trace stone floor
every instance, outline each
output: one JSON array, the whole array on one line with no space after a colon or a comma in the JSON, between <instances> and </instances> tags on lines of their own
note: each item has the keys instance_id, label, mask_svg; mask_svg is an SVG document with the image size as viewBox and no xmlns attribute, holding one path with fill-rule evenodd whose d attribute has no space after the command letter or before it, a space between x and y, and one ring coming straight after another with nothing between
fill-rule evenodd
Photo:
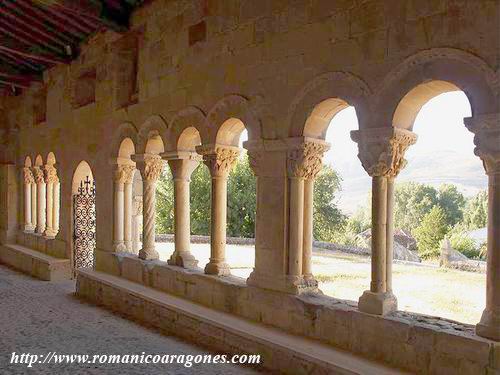
<instances>
[{"instance_id":1,"label":"stone floor","mask_svg":"<svg viewBox=\"0 0 500 375\"><path fill-rule=\"evenodd\" d=\"M0 266L0 374L4 375L29 373L38 374L171 374L257 374L253 369L226 364L195 364L189 369L180 364L148 364L138 365L113 364L93 365L73 364L69 365L53 364L35 364L29 369L24 364L10 365L11 352L26 352L38 354L47 354L51 352L62 354L142 354L207 354L206 350L173 337L160 334L117 316L106 310L87 304L74 297L74 281L51 283L37 280L14 271L4 266Z\"/></svg>"}]
</instances>

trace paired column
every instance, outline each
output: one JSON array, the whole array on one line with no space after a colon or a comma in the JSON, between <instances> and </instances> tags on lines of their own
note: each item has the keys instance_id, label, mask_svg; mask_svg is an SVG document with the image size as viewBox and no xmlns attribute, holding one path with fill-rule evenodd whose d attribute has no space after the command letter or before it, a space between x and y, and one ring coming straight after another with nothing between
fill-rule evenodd
<instances>
[{"instance_id":1,"label":"paired column","mask_svg":"<svg viewBox=\"0 0 500 375\"><path fill-rule=\"evenodd\" d=\"M198 262L190 252L190 236L191 232L190 223L190 177L201 161L201 157L197 154L193 152L176 152L164 154L164 158L167 159L172 172L174 187L174 225L175 249L167 264L188 268L193 268L197 266Z\"/></svg>"},{"instance_id":2,"label":"paired column","mask_svg":"<svg viewBox=\"0 0 500 375\"><path fill-rule=\"evenodd\" d=\"M141 235L141 231L140 229L142 225L143 207L143 201L142 196L135 196L133 199L133 207L132 222L133 226L132 227L132 252L137 255L140 249Z\"/></svg>"},{"instance_id":3,"label":"paired column","mask_svg":"<svg viewBox=\"0 0 500 375\"><path fill-rule=\"evenodd\" d=\"M143 244L142 248L139 252L139 258L146 260L154 260L159 258L159 255L155 248L155 227L156 205L156 183L161 174L163 167L163 161L159 155L149 154L145 154L143 155L134 155L133 157L136 162L142 176L143 182Z\"/></svg>"},{"instance_id":4,"label":"paired column","mask_svg":"<svg viewBox=\"0 0 500 375\"><path fill-rule=\"evenodd\" d=\"M44 172L41 166L34 166L33 170L36 186L37 205L36 220L36 233L40 235L44 235L46 228L46 186Z\"/></svg>"},{"instance_id":5,"label":"paired column","mask_svg":"<svg viewBox=\"0 0 500 375\"><path fill-rule=\"evenodd\" d=\"M476 333L480 336L495 340L500 341L500 114L491 114L474 117L464 119L467 127L475 134L474 142L476 146L475 150L475 154L481 158L488 178L488 217L487 250L486 295L486 306L480 321L476 326Z\"/></svg>"},{"instance_id":6,"label":"paired column","mask_svg":"<svg viewBox=\"0 0 500 375\"><path fill-rule=\"evenodd\" d=\"M32 220L32 190L34 185L35 187L35 182L33 174L29 167L23 167L24 191L24 231L29 232L34 232L35 226Z\"/></svg>"},{"instance_id":7,"label":"paired column","mask_svg":"<svg viewBox=\"0 0 500 375\"><path fill-rule=\"evenodd\" d=\"M131 248L131 220L132 188L133 174L135 170L135 167L131 165L117 165L114 182L114 223L113 246L115 252L125 252ZM128 241L128 248L126 244L126 238Z\"/></svg>"},{"instance_id":8,"label":"paired column","mask_svg":"<svg viewBox=\"0 0 500 375\"><path fill-rule=\"evenodd\" d=\"M291 148L288 152L287 163L289 186L289 232L288 249L288 281L294 288L317 287L317 283L312 274L313 221L313 202L314 180L321 169L323 156L330 146L325 142L320 140L307 138L293 138L288 140Z\"/></svg>"},{"instance_id":9,"label":"paired column","mask_svg":"<svg viewBox=\"0 0 500 375\"><path fill-rule=\"evenodd\" d=\"M363 130L352 131L351 138L358 143L360 159L364 168L372 178L372 228L371 251L371 278L370 289L364 292L359 300L358 307L361 311L379 315L384 315L393 311L397 310L397 299L392 293L393 231L394 179L406 164L404 154L408 147L416 142L417 136L410 131L393 128L375 128Z\"/></svg>"},{"instance_id":10,"label":"paired column","mask_svg":"<svg viewBox=\"0 0 500 375\"><path fill-rule=\"evenodd\" d=\"M236 147L214 144L216 145L205 145L197 147L197 152L203 155L203 160L209 169L212 181L211 198L211 254L209 263L205 266L205 273L222 276L230 275L230 269L225 260L226 230L227 214L227 180L230 172L237 160L240 150Z\"/></svg>"},{"instance_id":11,"label":"paired column","mask_svg":"<svg viewBox=\"0 0 500 375\"><path fill-rule=\"evenodd\" d=\"M58 227L59 205L59 179L57 175L57 169L52 165L45 165L46 195L46 228L44 234L48 237L53 238L57 235L58 229L56 226Z\"/></svg>"}]
</instances>

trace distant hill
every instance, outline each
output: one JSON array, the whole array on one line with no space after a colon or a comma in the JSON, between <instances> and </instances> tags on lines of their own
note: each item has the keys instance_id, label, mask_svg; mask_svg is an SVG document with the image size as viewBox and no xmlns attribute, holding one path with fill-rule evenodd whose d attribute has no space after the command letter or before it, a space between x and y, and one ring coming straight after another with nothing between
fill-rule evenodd
<instances>
[{"instance_id":1,"label":"distant hill","mask_svg":"<svg viewBox=\"0 0 500 375\"><path fill-rule=\"evenodd\" d=\"M447 150L432 151L408 157L408 164L398 177L397 182L412 181L427 184L437 187L445 183L455 184L464 195L471 196L487 188L487 179L480 159L474 156ZM361 167L359 160L355 159L338 163L331 164L342 176L342 189L338 204L345 213L349 214L354 212L358 206L366 204L371 187L371 180Z\"/></svg>"}]
</instances>

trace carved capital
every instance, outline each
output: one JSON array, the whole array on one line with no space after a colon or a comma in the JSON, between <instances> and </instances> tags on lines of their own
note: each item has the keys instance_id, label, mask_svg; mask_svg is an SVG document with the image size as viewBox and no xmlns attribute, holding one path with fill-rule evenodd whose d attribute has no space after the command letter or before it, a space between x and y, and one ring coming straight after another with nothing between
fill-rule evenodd
<instances>
[{"instance_id":1,"label":"carved capital","mask_svg":"<svg viewBox=\"0 0 500 375\"><path fill-rule=\"evenodd\" d=\"M24 167L23 170L24 185L30 185L35 183L35 181L33 173L29 167Z\"/></svg>"},{"instance_id":2,"label":"carved capital","mask_svg":"<svg viewBox=\"0 0 500 375\"><path fill-rule=\"evenodd\" d=\"M59 179L57 175L57 169L52 165L46 165L45 168L45 182L48 183L58 183L59 181Z\"/></svg>"},{"instance_id":3,"label":"carved capital","mask_svg":"<svg viewBox=\"0 0 500 375\"><path fill-rule=\"evenodd\" d=\"M483 163L485 170L488 175L495 174L500 174L500 114L489 114L473 117L465 118L464 122L469 130L474 134L475 154L480 157Z\"/></svg>"},{"instance_id":4,"label":"carved capital","mask_svg":"<svg viewBox=\"0 0 500 375\"><path fill-rule=\"evenodd\" d=\"M193 171L197 168L199 164L202 160L202 156L195 152L185 151L179 151L175 152L167 152L162 155L163 159L167 160L171 169L173 180L185 180L189 181Z\"/></svg>"},{"instance_id":5,"label":"carved capital","mask_svg":"<svg viewBox=\"0 0 500 375\"><path fill-rule=\"evenodd\" d=\"M124 183L129 184L133 182L134 173L135 171L135 167L131 165L118 165L115 171L115 181L119 183Z\"/></svg>"},{"instance_id":6,"label":"carved capital","mask_svg":"<svg viewBox=\"0 0 500 375\"><path fill-rule=\"evenodd\" d=\"M322 159L325 152L329 149L329 145L324 142L305 141L296 146L288 151L287 160L288 175L291 177L295 177L309 179L314 179L321 170L322 166Z\"/></svg>"},{"instance_id":7,"label":"carved capital","mask_svg":"<svg viewBox=\"0 0 500 375\"><path fill-rule=\"evenodd\" d=\"M33 169L33 173L36 185L37 184L41 184L45 183L45 176L42 167L38 166L34 166Z\"/></svg>"},{"instance_id":8,"label":"carved capital","mask_svg":"<svg viewBox=\"0 0 500 375\"><path fill-rule=\"evenodd\" d=\"M228 175L236 163L240 152L239 148L230 146L218 145L205 145L197 147L197 152L203 156L203 160L209 169L212 177L224 177Z\"/></svg>"},{"instance_id":9,"label":"carved capital","mask_svg":"<svg viewBox=\"0 0 500 375\"><path fill-rule=\"evenodd\" d=\"M143 163L142 175L143 179L150 181L156 181L160 177L163 167L163 161L159 155L145 155Z\"/></svg>"},{"instance_id":10,"label":"carved capital","mask_svg":"<svg viewBox=\"0 0 500 375\"><path fill-rule=\"evenodd\" d=\"M375 176L396 177L402 169L406 166L407 162L403 157L408 147L416 143L417 135L411 131L395 128L375 128L373 129L359 130L351 132L351 138L358 143L359 154L358 155L364 168L371 177Z\"/></svg>"}]
</instances>

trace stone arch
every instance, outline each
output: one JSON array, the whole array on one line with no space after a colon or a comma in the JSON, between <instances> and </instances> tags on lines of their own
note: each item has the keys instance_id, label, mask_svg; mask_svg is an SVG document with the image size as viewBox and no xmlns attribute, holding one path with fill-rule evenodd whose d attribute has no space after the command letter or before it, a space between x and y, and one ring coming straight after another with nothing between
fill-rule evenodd
<instances>
[{"instance_id":1,"label":"stone arch","mask_svg":"<svg viewBox=\"0 0 500 375\"><path fill-rule=\"evenodd\" d=\"M261 138L261 124L255 113L249 100L239 95L228 95L216 103L209 112L205 123L207 129L206 133L208 137L207 139L202 139L203 143L215 143L219 133L219 131L228 120L236 119L240 121L248 131L249 140L256 140ZM202 131L202 137L204 134Z\"/></svg>"},{"instance_id":2,"label":"stone arch","mask_svg":"<svg viewBox=\"0 0 500 375\"><path fill-rule=\"evenodd\" d=\"M138 132L136 127L131 122L127 122L121 124L116 130L112 138L113 139L111 148L111 152L110 157L115 158L119 155L123 140L127 138L131 140L133 144L135 149L138 143Z\"/></svg>"},{"instance_id":3,"label":"stone arch","mask_svg":"<svg viewBox=\"0 0 500 375\"><path fill-rule=\"evenodd\" d=\"M170 122L169 131L170 137L168 138L166 148L171 151L182 149L179 147L186 147L189 142L187 137L191 137L197 146L198 138L208 139L207 130L204 125L206 120L205 115L202 110L194 106L190 106L176 113Z\"/></svg>"},{"instance_id":4,"label":"stone arch","mask_svg":"<svg viewBox=\"0 0 500 375\"><path fill-rule=\"evenodd\" d=\"M138 135L138 140L136 152L140 154L150 151L153 153L159 153L164 152L168 137L167 136L168 125L162 117L158 115L155 115L151 117L140 127Z\"/></svg>"},{"instance_id":5,"label":"stone arch","mask_svg":"<svg viewBox=\"0 0 500 375\"><path fill-rule=\"evenodd\" d=\"M289 137L305 136L323 139L325 138L327 128L332 118L340 111L348 106L354 106L361 126L367 110L367 101L371 91L367 84L359 78L348 72L342 72L338 71L323 74L317 77L303 87L293 100L288 111Z\"/></svg>"},{"instance_id":6,"label":"stone arch","mask_svg":"<svg viewBox=\"0 0 500 375\"><path fill-rule=\"evenodd\" d=\"M244 124L240 119L236 118L229 118L220 126L217 132L216 137L215 143L228 146L238 147L240 136L245 129L246 128Z\"/></svg>"},{"instance_id":7,"label":"stone arch","mask_svg":"<svg viewBox=\"0 0 500 375\"><path fill-rule=\"evenodd\" d=\"M184 151L195 152L196 146L201 145L201 137L199 132L197 128L193 126L184 129L178 138L176 146L176 151Z\"/></svg>"},{"instance_id":8,"label":"stone arch","mask_svg":"<svg viewBox=\"0 0 500 375\"><path fill-rule=\"evenodd\" d=\"M423 51L408 58L388 74L378 89L371 106L374 121L369 125L376 127L393 126L411 130L416 115L424 104L433 97L442 93L452 91L463 91L468 98L471 105L473 116L481 114L497 113L500 107L498 100L498 79L494 71L481 59L464 51L448 48L437 48Z\"/></svg>"}]
</instances>

